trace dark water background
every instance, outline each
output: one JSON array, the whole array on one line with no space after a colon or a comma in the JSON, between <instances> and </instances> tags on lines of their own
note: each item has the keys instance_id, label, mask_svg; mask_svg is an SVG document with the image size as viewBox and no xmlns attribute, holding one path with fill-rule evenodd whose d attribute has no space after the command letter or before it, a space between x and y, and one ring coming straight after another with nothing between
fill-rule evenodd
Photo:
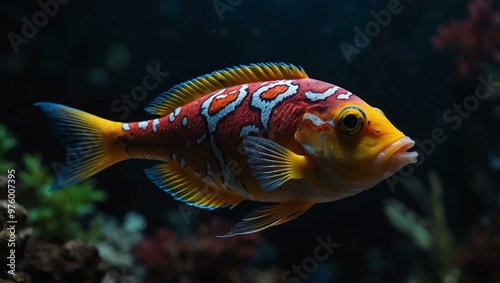
<instances>
[{"instance_id":1,"label":"dark water background","mask_svg":"<svg viewBox=\"0 0 500 283\"><path fill-rule=\"evenodd\" d=\"M219 12L212 1L155 0L151 1L72 1L59 6L59 11L25 43L19 43L17 54L7 35L11 32L22 36L23 16L33 22L33 15L42 8L34 1L4 1L0 6L0 28L3 36L0 48L0 119L19 139L19 144L8 156L15 161L24 152L40 152L45 164L64 160L64 152L40 110L32 106L37 101L48 101L67 105L113 120L136 121L152 118L142 109L156 96L174 85L206 73L235 65L262 62L284 62L302 66L311 77L344 87L374 106L381 108L393 123L407 135L420 141L429 139L434 128L443 128L449 138L439 145L410 176L427 182L427 174L433 170L440 176L444 189L444 205L448 224L457 241L467 247L472 232L478 229L490 229L498 216L498 169L493 167L491 158L499 149L498 120L493 102L485 101L456 131L441 115L473 92L482 70L474 70L466 76L458 75L457 54L448 49L440 51L431 43L439 26L448 24L451 19L464 20L468 19L467 1L399 1L400 13L391 15L391 19L357 54L347 58L339 46L343 41L354 46L355 26L363 30L373 17L369 12L387 9L388 1L248 1L221 1L229 10ZM330 237L341 245L315 274L320 278L313 282L404 282L420 271L432 270L433 263L428 252L420 250L408 237L393 226L384 213L384 198L398 199L423 216L420 206L402 183L396 183L392 191L386 181L365 192L337 202L316 205L302 216L288 223L265 231L261 236L272 248L272 261L284 271L312 255L318 239ZM178 202L154 186L142 171L156 163L146 161L129 161L114 166L95 176L98 187L108 192L108 201L97 205L99 210L120 219L128 210L143 213L148 223L146 234L151 235L160 227L168 226L165 214L177 207ZM116 100L142 83L148 65L169 74L127 114L113 106L124 106ZM193 223L203 223L215 216L234 221L241 219L256 204L246 203L233 210L201 211ZM488 176L488 201L473 189L476 169ZM498 67L498 61L483 58L483 62ZM500 282L491 277L482 282Z\"/></svg>"}]
</instances>

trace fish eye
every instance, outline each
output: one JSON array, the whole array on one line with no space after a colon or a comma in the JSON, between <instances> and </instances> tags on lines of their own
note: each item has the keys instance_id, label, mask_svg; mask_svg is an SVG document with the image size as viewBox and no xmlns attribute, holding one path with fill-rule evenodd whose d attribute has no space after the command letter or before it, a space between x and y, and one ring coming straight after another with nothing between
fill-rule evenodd
<instances>
[{"instance_id":1,"label":"fish eye","mask_svg":"<svg viewBox=\"0 0 500 283\"><path fill-rule=\"evenodd\" d=\"M366 118L365 112L358 107L354 106L348 106L341 110L338 116L338 121L339 127L342 132L347 135L354 135L360 132L364 125Z\"/></svg>"}]
</instances>

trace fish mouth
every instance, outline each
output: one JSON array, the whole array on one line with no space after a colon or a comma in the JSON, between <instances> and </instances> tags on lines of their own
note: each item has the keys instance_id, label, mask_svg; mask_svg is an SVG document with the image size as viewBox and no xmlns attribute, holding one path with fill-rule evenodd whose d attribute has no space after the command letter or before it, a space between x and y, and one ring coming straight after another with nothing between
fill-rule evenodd
<instances>
[{"instance_id":1,"label":"fish mouth","mask_svg":"<svg viewBox=\"0 0 500 283\"><path fill-rule=\"evenodd\" d=\"M378 155L374 162L376 167L381 167L385 163L390 160L399 161L399 166L400 168L408 164L417 162L418 152L407 152L407 150L413 147L416 143L412 139L406 136L393 143L386 148L381 152Z\"/></svg>"}]
</instances>

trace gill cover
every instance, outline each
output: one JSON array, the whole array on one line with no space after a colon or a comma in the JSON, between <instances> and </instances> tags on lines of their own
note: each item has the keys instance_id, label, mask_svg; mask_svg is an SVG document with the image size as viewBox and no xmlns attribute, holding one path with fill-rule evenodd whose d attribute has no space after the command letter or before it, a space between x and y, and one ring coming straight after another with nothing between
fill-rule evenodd
<instances>
[{"instance_id":1,"label":"gill cover","mask_svg":"<svg viewBox=\"0 0 500 283\"><path fill-rule=\"evenodd\" d=\"M325 168L330 167L334 160L333 156L334 150L331 142L329 142L334 136L334 129L335 125L331 116L326 107L318 105L310 107L306 113L304 114L295 134L295 138L309 155L311 155L318 164Z\"/></svg>"}]
</instances>

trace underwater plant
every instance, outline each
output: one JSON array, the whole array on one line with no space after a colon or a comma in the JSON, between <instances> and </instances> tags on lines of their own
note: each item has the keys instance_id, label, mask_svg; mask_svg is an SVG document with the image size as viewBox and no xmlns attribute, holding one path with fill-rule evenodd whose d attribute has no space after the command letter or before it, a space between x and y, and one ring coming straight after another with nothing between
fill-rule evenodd
<instances>
[{"instance_id":1,"label":"underwater plant","mask_svg":"<svg viewBox=\"0 0 500 283\"><path fill-rule=\"evenodd\" d=\"M55 193L49 192L49 188L53 184L54 179L48 169L42 163L41 157L37 155L25 154L23 158L24 170L19 171L20 189L19 193L21 198L30 211L30 224L33 228L33 232L35 237L51 242L59 243L76 238L91 242L96 242L100 235L100 229L101 225L99 217L91 214L95 211L93 203L106 200L106 194L102 191L95 189L95 182L90 180L74 185L72 189ZM90 219L88 227L82 227L81 220L85 217L90 217Z\"/></svg>"},{"instance_id":2,"label":"underwater plant","mask_svg":"<svg viewBox=\"0 0 500 283\"><path fill-rule=\"evenodd\" d=\"M93 203L104 200L106 196L103 192L95 189L92 180L76 185L74 190L55 194L49 194L48 189L54 180L48 168L42 164L41 156L34 154L24 154L18 162L7 161L8 151L15 147L17 139L10 133L4 125L0 125L0 166L3 170L14 169L15 183L15 193L15 247L15 268L11 268L7 273L4 252L11 251L7 249L0 249L1 260L0 282L14 282L19 283L40 282L63 283L100 283L106 271L101 258L96 247L81 240L96 241L100 236L99 217L89 214L94 210ZM2 228L0 235L0 244L6 248L11 233L7 228L7 198L11 201L12 197L7 195L8 189L7 177L0 174L0 221ZM88 228L80 224L85 217L90 219Z\"/></svg>"},{"instance_id":3,"label":"underwater plant","mask_svg":"<svg viewBox=\"0 0 500 283\"><path fill-rule=\"evenodd\" d=\"M17 140L8 130L6 126L2 124L0 124L0 172L2 172L3 173L12 168L14 168L14 163L7 160L6 161L6 156L7 152L16 146Z\"/></svg>"},{"instance_id":4,"label":"underwater plant","mask_svg":"<svg viewBox=\"0 0 500 283\"><path fill-rule=\"evenodd\" d=\"M55 180L48 167L42 163L42 159L39 155L26 153L22 157L20 164L6 160L5 156L16 144L16 138L7 129L5 125L0 125L0 166L4 173L11 168L16 168L18 178L17 197L29 210L29 224L32 228L34 236L49 242L62 243L71 239L77 238L87 241L94 242L99 238L100 230L100 220L97 216L91 217L91 213L95 210L93 203L105 200L107 195L102 191L95 189L95 184L91 179L76 185L73 189L50 194L49 189ZM88 227L83 227L80 223L83 218L90 218Z\"/></svg>"},{"instance_id":5,"label":"underwater plant","mask_svg":"<svg viewBox=\"0 0 500 283\"><path fill-rule=\"evenodd\" d=\"M412 240L414 244L431 257L434 268L430 273L424 275L430 283L437 279L439 280L435 282L455 282L459 276L460 272L457 259L460 252L460 247L456 244L456 240L447 223L443 198L443 186L439 177L436 172L432 171L428 173L428 180L430 184L430 191L426 190L424 183L415 177L411 177L403 183L408 192L412 194L420 206L421 210L425 213L426 217L421 216L400 201L392 198L388 198L384 200L384 211L391 224L402 233Z\"/></svg>"},{"instance_id":6,"label":"underwater plant","mask_svg":"<svg viewBox=\"0 0 500 283\"><path fill-rule=\"evenodd\" d=\"M28 210L21 204L15 202L15 238L12 246L11 225L7 221L10 214L7 200L4 195L0 195L0 222L2 226L0 233L0 246L5 247L11 247L11 249L0 249L0 283L28 283L32 282L71 283L100 283L106 271L106 267L103 263L95 246L79 240L72 240L62 244L48 243L32 236L32 229L28 224ZM7 192L7 182L0 182L0 191ZM1 181L4 176L0 176Z\"/></svg>"},{"instance_id":7,"label":"underwater plant","mask_svg":"<svg viewBox=\"0 0 500 283\"><path fill-rule=\"evenodd\" d=\"M500 223L500 212L493 212L492 222L486 227L479 228L473 227L471 232L465 240L460 241L458 236L452 232L447 222L443 197L443 185L440 178L436 172L431 171L428 175L429 191L422 181L415 177L411 177L403 184L419 205L425 216L421 216L401 202L395 199L385 199L385 213L391 224L402 233L406 235L412 242L431 258L430 264L426 270L417 274L412 274L415 280L425 282L444 282L448 283L459 282L500 282Z\"/></svg>"}]
</instances>

